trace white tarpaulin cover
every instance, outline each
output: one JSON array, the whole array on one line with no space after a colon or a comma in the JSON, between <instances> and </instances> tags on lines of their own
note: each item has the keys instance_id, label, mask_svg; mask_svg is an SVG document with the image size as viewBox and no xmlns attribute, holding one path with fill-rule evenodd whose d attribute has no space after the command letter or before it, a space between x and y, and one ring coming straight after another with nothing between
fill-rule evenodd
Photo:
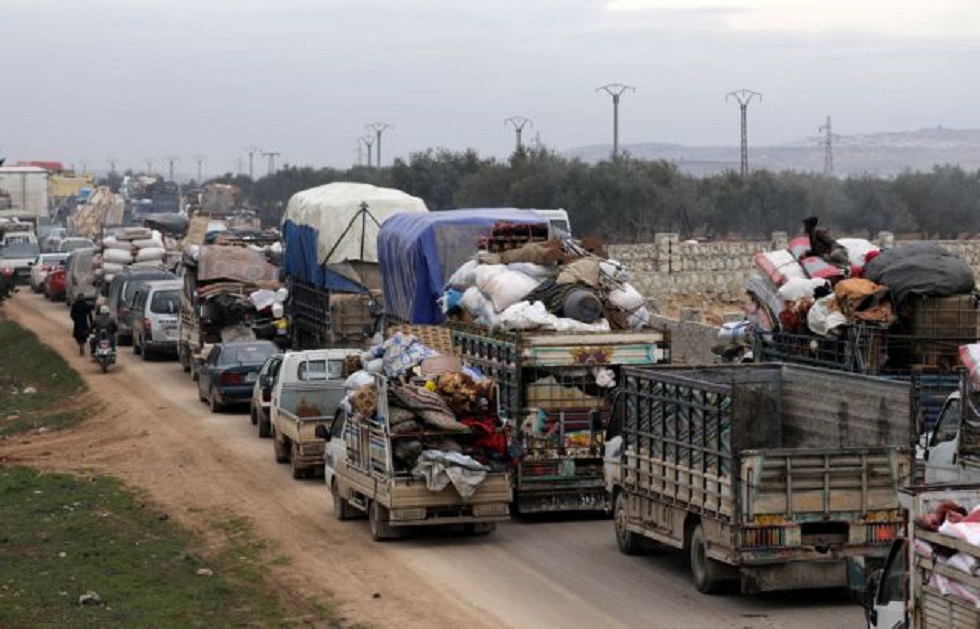
<instances>
[{"instance_id":1,"label":"white tarpaulin cover","mask_svg":"<svg viewBox=\"0 0 980 629\"><path fill-rule=\"evenodd\" d=\"M295 193L289 200L283 218L283 223L290 221L301 226L306 225L317 231L318 264L338 263L347 260L360 260L377 263L377 235L381 223L394 214L412 212L428 212L427 207L422 200L399 190L358 183L333 183ZM367 205L368 215L358 216L363 204Z\"/></svg>"}]
</instances>

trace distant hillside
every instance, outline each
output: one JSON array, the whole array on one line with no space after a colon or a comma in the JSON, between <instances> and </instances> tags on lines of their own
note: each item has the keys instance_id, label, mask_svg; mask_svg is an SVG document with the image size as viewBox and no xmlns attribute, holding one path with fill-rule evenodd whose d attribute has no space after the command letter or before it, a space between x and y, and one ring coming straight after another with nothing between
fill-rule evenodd
<instances>
[{"instance_id":1,"label":"distant hillside","mask_svg":"<svg viewBox=\"0 0 980 629\"><path fill-rule=\"evenodd\" d=\"M834 173L839 176L866 174L889 177L908 170L929 172L936 165L954 164L970 171L980 170L980 130L956 130L939 128L905 132L893 132L835 137L833 145ZM696 147L652 142L621 145L622 150L642 159L662 159L675 163L682 172L694 175L708 175L739 168L739 147ZM813 136L786 144L771 146L753 146L749 138L749 164L751 169L788 170L822 172L824 165L823 136ZM595 145L575 148L564 151L565 156L581 158L589 163L608 158L612 145Z\"/></svg>"}]
</instances>

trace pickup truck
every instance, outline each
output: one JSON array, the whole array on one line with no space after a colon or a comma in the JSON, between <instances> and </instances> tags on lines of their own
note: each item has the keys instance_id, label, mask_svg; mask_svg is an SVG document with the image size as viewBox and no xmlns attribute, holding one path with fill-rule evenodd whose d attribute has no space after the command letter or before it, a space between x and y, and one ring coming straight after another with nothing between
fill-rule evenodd
<instances>
[{"instance_id":1,"label":"pickup truck","mask_svg":"<svg viewBox=\"0 0 980 629\"><path fill-rule=\"evenodd\" d=\"M907 532L895 540L883 569L872 574L869 580L865 600L868 627L872 629L926 629L971 628L980 626L980 611L975 603L980 593L980 577L962 569L964 565L980 563L980 546L965 539L923 527L923 517L936 512L942 503L952 503L968 510L980 505L980 483L965 484L918 485L902 489L900 497L909 514ZM966 561L950 561L955 556Z\"/></svg>"},{"instance_id":2,"label":"pickup truck","mask_svg":"<svg viewBox=\"0 0 980 629\"><path fill-rule=\"evenodd\" d=\"M707 367L626 367L606 438L606 481L613 498L616 541L623 554L636 554L651 543L688 550L695 584L702 593L716 592L730 581L738 582L743 594L791 589L849 586L864 591L865 582L856 578L870 564L884 562L891 541L902 532L905 520L898 501L897 488L911 479L909 388L907 384L823 369L777 364Z\"/></svg>"},{"instance_id":3,"label":"pickup truck","mask_svg":"<svg viewBox=\"0 0 980 629\"><path fill-rule=\"evenodd\" d=\"M466 442L475 435L447 433L421 426L418 432L394 432L391 426L386 379L376 375L374 385L377 396L377 410L372 418L339 410L329 430L322 428L317 432L328 441L323 475L332 495L334 515L340 520L350 519L367 513L372 539L379 541L399 538L404 527L462 525L471 534L487 534L494 530L497 522L507 520L512 495L509 474L504 466L491 467L467 498L452 482L440 489L430 489L426 480L413 476L412 470L402 468L396 460L399 443L451 437L461 442L463 454L467 452Z\"/></svg>"},{"instance_id":4,"label":"pickup truck","mask_svg":"<svg viewBox=\"0 0 980 629\"><path fill-rule=\"evenodd\" d=\"M328 426L345 394L344 385L344 360L346 356L359 354L359 350L334 350L314 350L286 353L283 358L276 383L272 390L269 414L276 463L290 463L293 477L297 479L311 476L322 466L326 441L316 436L316 427L321 425Z\"/></svg>"}]
</instances>

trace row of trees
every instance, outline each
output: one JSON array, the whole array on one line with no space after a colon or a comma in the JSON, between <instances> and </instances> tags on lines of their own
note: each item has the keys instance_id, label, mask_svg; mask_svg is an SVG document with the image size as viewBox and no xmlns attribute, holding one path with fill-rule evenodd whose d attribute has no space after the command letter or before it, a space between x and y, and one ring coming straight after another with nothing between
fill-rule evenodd
<instances>
[{"instance_id":1,"label":"row of trees","mask_svg":"<svg viewBox=\"0 0 980 629\"><path fill-rule=\"evenodd\" d=\"M288 166L254 182L247 177L228 175L215 180L240 186L268 224L276 224L290 196L300 190L336 181L355 181L396 188L424 199L431 210L470 207L566 208L578 235L599 234L608 242L648 242L656 232L678 231L686 238L765 237L774 230L799 231L801 219L816 214L824 226L848 235L873 235L882 229L945 239L980 231L980 172L969 173L956 166L937 166L931 173L908 172L890 180L869 176L836 179L808 173L756 171L744 178L733 172L702 178L683 174L671 163L626 157L594 164L566 158L546 148L518 151L507 162L479 156L475 151L430 150L399 159L387 168L318 169Z\"/></svg>"}]
</instances>

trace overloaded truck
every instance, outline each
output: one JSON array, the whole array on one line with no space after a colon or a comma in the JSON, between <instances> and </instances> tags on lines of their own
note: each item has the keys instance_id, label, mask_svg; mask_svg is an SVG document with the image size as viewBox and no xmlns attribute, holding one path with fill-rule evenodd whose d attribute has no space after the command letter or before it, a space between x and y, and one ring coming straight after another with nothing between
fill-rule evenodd
<instances>
[{"instance_id":1,"label":"overloaded truck","mask_svg":"<svg viewBox=\"0 0 980 629\"><path fill-rule=\"evenodd\" d=\"M323 467L325 441L315 435L317 426L329 426L344 395L344 359L348 356L360 355L360 350L329 349L288 352L282 359L275 385L272 390L269 412L276 463L290 463L293 477L297 479L310 476Z\"/></svg>"},{"instance_id":2,"label":"overloaded truck","mask_svg":"<svg viewBox=\"0 0 980 629\"><path fill-rule=\"evenodd\" d=\"M227 237L225 244L191 245L185 248L180 269L180 277L183 283L180 304L178 359L184 371L191 372L192 378L196 380L198 363L203 359L205 346L224 341L256 339L254 329L257 324L268 322L271 318L260 313L253 296L272 295L279 286L279 268L270 262L267 254L256 245L258 241L251 239L235 241Z\"/></svg>"},{"instance_id":3,"label":"overloaded truck","mask_svg":"<svg viewBox=\"0 0 980 629\"><path fill-rule=\"evenodd\" d=\"M376 238L381 224L392 214L400 212L428 212L423 200L397 190L356 183L333 183L296 193L288 202L282 221L283 269L289 294L287 309L292 319L294 349L305 349L349 346L363 343L381 310L377 307L381 288L379 276Z\"/></svg>"},{"instance_id":4,"label":"overloaded truck","mask_svg":"<svg viewBox=\"0 0 980 629\"><path fill-rule=\"evenodd\" d=\"M15 218L36 221L49 217L48 190L48 171L43 168L32 166L0 166L0 217Z\"/></svg>"},{"instance_id":5,"label":"overloaded truck","mask_svg":"<svg viewBox=\"0 0 980 629\"><path fill-rule=\"evenodd\" d=\"M382 375L374 375L368 408L355 402L340 410L329 429L321 427L317 433L327 441L325 480L332 493L334 514L341 521L367 514L372 539L382 541L397 538L407 528L426 526L461 525L472 534L486 534L494 530L497 522L508 520L511 488L507 467L500 463L481 464L474 456L478 456L480 433L436 428L422 421L396 422L395 412L390 404L389 382ZM407 455L420 461L414 466L406 466L403 462ZM454 442L450 452L445 451L445 441Z\"/></svg>"},{"instance_id":6,"label":"overloaded truck","mask_svg":"<svg viewBox=\"0 0 980 629\"><path fill-rule=\"evenodd\" d=\"M732 581L745 593L804 588L849 587L864 591L864 573L885 561L891 541L901 534L905 521L896 490L912 480L914 460L910 450L909 384L805 366L778 364L695 367L625 368L607 438L607 481L613 498L616 541L621 552L634 555L648 546L664 545L688 551L695 584L702 593L713 593Z\"/></svg>"},{"instance_id":7,"label":"overloaded truck","mask_svg":"<svg viewBox=\"0 0 980 629\"><path fill-rule=\"evenodd\" d=\"M980 483L961 484L917 485L902 489L900 495L909 516L906 532L894 541L884 568L870 577L865 603L868 627L888 629L899 627L910 629L966 629L980 626L980 579L975 572L980 560L980 538L976 534L980 502Z\"/></svg>"},{"instance_id":8,"label":"overloaded truck","mask_svg":"<svg viewBox=\"0 0 980 629\"><path fill-rule=\"evenodd\" d=\"M606 291L596 279L607 268L621 270L615 263L588 256L575 241L563 240L535 210L503 209L437 211L428 215L397 215L384 223L378 240L388 319L426 337L425 326L441 325L450 329L451 352L498 383L501 414L507 418L511 447L516 454L513 474L514 508L519 513L592 510L608 511L611 507L602 474L602 437L610 410L609 392L623 366L665 363L670 358L667 332L646 327L644 299L629 288L636 309L623 315L624 327L612 330L602 319L588 323L550 313L543 302L568 304L577 295L586 295L599 318L609 313L611 305L593 297ZM541 263L515 262L504 264L494 256L522 257L525 244L541 255ZM585 277L557 285L572 268L582 269L575 261L586 261ZM452 304L479 301L480 315ZM508 291L514 304L491 303ZM473 282L467 277L483 275L496 274L494 279ZM619 288L610 293L624 292L624 281L612 280ZM640 318L636 326L626 325L626 319ZM571 304L570 310L581 318L581 311ZM495 261L490 264L479 263L476 258ZM540 301L532 295L541 288ZM524 272L540 274L533 279Z\"/></svg>"}]
</instances>

